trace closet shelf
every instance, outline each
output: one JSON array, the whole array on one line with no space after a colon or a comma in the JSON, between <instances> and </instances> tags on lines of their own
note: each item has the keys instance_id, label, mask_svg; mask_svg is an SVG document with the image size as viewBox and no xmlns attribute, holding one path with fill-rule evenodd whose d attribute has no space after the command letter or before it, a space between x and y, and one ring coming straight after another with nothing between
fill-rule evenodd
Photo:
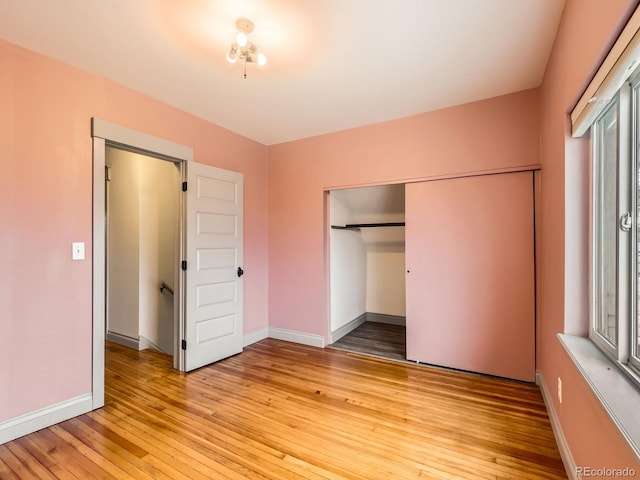
<instances>
[{"instance_id":1,"label":"closet shelf","mask_svg":"<svg viewBox=\"0 0 640 480\"><path fill-rule=\"evenodd\" d=\"M404 227L406 222L389 222L387 223L373 223L351 224L347 224L344 226L338 226L332 225L331 228L334 229L354 229L365 228L388 227Z\"/></svg>"}]
</instances>

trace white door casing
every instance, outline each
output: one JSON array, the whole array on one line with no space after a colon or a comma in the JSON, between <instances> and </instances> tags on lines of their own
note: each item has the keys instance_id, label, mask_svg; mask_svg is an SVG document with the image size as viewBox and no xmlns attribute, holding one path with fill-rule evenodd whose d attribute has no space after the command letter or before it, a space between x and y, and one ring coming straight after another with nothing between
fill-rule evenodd
<instances>
[{"instance_id":1,"label":"white door casing","mask_svg":"<svg viewBox=\"0 0 640 480\"><path fill-rule=\"evenodd\" d=\"M185 370L189 371L241 352L243 347L242 314L243 292L242 268L243 256L243 174L192 162L187 167L188 186L186 200L187 220L185 294L185 314L184 337L186 341L185 360Z\"/></svg>"},{"instance_id":2,"label":"white door casing","mask_svg":"<svg viewBox=\"0 0 640 480\"><path fill-rule=\"evenodd\" d=\"M105 261L106 257L105 240L105 147L109 145L125 148L178 162L182 165L181 172L189 171L192 178L199 171L203 178L204 192L206 192L206 177L218 180L220 186L235 182L235 190L238 203L230 215L236 215L236 238L232 248L236 248L236 266L242 265L242 174L193 163L193 148L110 123L98 118L92 118L93 153L93 239L92 252L93 274L93 331L92 354L92 410L104 406L104 370L105 312L106 306ZM212 343L214 352L203 365L242 351L242 281L236 281L235 335L226 336L231 346L222 348L225 336ZM196 279L191 279L188 272L183 272L175 279L176 291L175 303L176 315L180 320L175 337L179 340L185 339L185 332L191 335L196 318L192 319L188 327L187 310L198 310L192 306L188 308L185 299L188 288L185 283L195 286ZM189 213L184 202L181 217L181 241L177 241L176 251L187 252L186 258L192 267L196 265L194 256L183 244L188 244L192 250L196 248L197 236L190 243L187 236L186 216L192 224L198 218L194 210ZM185 365L185 352L177 347L174 359L179 361L173 366L183 371L195 368L196 355L191 356ZM205 254L200 261L203 267L216 265L215 261L207 264L208 259ZM211 235L211 239L229 240L223 235ZM221 245L205 245L205 249L225 248ZM192 179L191 190L193 194L198 182ZM224 263L218 260L218 270L225 270ZM225 199L223 194L216 202L224 205ZM194 209L198 205L195 199L190 202ZM201 346L202 353L203 358L208 350ZM201 204L208 204L203 195ZM192 291L191 301L196 298ZM216 177L217 173L221 174L220 178Z\"/></svg>"},{"instance_id":3,"label":"white door casing","mask_svg":"<svg viewBox=\"0 0 640 480\"><path fill-rule=\"evenodd\" d=\"M106 211L105 196L105 150L107 145L128 149L179 162L185 165L193 162L193 148L120 126L98 118L92 118L93 153L93 225L92 248L93 283L93 314L92 371L92 408L96 409L104 406L104 376L105 360L104 355L106 303L105 299L106 285L105 278L106 261L105 234Z\"/></svg>"}]
</instances>

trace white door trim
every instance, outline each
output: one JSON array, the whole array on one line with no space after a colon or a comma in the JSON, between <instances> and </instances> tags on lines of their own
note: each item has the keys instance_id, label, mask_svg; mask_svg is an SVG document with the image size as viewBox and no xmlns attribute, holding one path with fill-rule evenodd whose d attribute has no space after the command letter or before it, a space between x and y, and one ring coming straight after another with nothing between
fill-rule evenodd
<instances>
[{"instance_id":1,"label":"white door trim","mask_svg":"<svg viewBox=\"0 0 640 480\"><path fill-rule=\"evenodd\" d=\"M105 170L105 140L94 136L93 141L93 227L92 250L93 294L93 310L92 314L93 320L92 365L92 408L96 409L104 406L104 345L106 313L106 300L105 296L106 278L106 207L104 174Z\"/></svg>"},{"instance_id":2,"label":"white door trim","mask_svg":"<svg viewBox=\"0 0 640 480\"><path fill-rule=\"evenodd\" d=\"M189 162L193 161L193 148L130 129L96 118L92 118L93 156L93 233L92 246L93 284L93 303L92 384L92 408L96 409L104 406L104 373L105 299L106 252L105 239L106 206L105 201L105 149L107 145L132 149L138 152L147 152L153 156L165 157L174 161Z\"/></svg>"},{"instance_id":3,"label":"white door trim","mask_svg":"<svg viewBox=\"0 0 640 480\"><path fill-rule=\"evenodd\" d=\"M175 160L188 161L193 161L193 148L179 144L157 137L104 121L98 118L92 118L92 136L106 140L112 145L118 145L126 147L132 147L139 151L145 151L157 156L161 156L168 157Z\"/></svg>"}]
</instances>

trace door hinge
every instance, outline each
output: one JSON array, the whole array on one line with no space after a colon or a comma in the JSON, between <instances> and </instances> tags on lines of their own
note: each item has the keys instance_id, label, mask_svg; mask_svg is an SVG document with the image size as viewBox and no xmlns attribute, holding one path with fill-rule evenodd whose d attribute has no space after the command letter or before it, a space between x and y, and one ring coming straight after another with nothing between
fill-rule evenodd
<instances>
[{"instance_id":1,"label":"door hinge","mask_svg":"<svg viewBox=\"0 0 640 480\"><path fill-rule=\"evenodd\" d=\"M184 259L181 263L181 269L184 271L188 270L187 269L187 261L185 260Z\"/></svg>"},{"instance_id":2,"label":"door hinge","mask_svg":"<svg viewBox=\"0 0 640 480\"><path fill-rule=\"evenodd\" d=\"M187 348L187 344L186 340L183 339L181 342L181 346L182 350L186 350Z\"/></svg>"},{"instance_id":3,"label":"door hinge","mask_svg":"<svg viewBox=\"0 0 640 480\"><path fill-rule=\"evenodd\" d=\"M182 183L182 191L185 192L187 191L187 183L186 181Z\"/></svg>"}]
</instances>

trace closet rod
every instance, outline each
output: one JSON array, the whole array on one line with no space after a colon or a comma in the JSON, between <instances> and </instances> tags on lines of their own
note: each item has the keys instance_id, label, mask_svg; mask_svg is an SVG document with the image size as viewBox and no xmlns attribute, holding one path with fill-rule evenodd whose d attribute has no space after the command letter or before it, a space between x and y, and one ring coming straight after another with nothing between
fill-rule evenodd
<instances>
[{"instance_id":1,"label":"closet rod","mask_svg":"<svg viewBox=\"0 0 640 480\"><path fill-rule=\"evenodd\" d=\"M388 223L374 223L352 224L347 224L344 226L336 226L332 225L331 228L336 229L350 229L363 228L386 227L394 227L405 226L405 222L390 222Z\"/></svg>"}]
</instances>

